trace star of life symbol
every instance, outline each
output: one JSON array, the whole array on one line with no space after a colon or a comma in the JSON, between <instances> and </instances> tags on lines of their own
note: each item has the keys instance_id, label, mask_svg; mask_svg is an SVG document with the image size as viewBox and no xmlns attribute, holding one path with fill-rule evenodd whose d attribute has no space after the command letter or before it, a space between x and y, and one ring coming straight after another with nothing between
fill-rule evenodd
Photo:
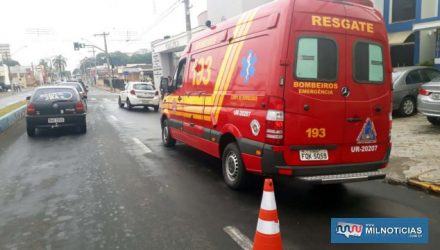
<instances>
[{"instance_id":1,"label":"star of life symbol","mask_svg":"<svg viewBox=\"0 0 440 250\"><path fill-rule=\"evenodd\" d=\"M358 144L375 143L377 142L377 135L374 124L371 120L370 118L367 118L362 128L362 129L357 138L357 142Z\"/></svg>"},{"instance_id":2,"label":"star of life symbol","mask_svg":"<svg viewBox=\"0 0 440 250\"><path fill-rule=\"evenodd\" d=\"M248 83L251 77L255 75L255 65L257 61L257 58L255 54L251 49L246 56L242 58L242 68L240 72L240 76L244 78L244 83Z\"/></svg>"}]
</instances>

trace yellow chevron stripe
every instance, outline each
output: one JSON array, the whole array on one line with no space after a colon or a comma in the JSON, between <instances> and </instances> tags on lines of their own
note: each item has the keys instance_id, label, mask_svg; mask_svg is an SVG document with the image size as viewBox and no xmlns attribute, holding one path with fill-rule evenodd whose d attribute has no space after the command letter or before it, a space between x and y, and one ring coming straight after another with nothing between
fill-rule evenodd
<instances>
[{"instance_id":1,"label":"yellow chevron stripe","mask_svg":"<svg viewBox=\"0 0 440 250\"><path fill-rule=\"evenodd\" d=\"M215 121L217 121L220 113L224 98L225 95L229 87L232 77L234 71L235 71L239 58L242 49L244 45L245 39L247 37L242 37L240 43L239 41L237 47L238 45L237 51L234 56L231 67L233 69L229 71L226 79L226 83L223 90L220 94L220 98L218 103L216 106L215 117ZM243 36L246 36L249 31L252 24L257 11L253 10L249 15L249 19L247 23L245 23L245 27L243 32Z\"/></svg>"}]
</instances>

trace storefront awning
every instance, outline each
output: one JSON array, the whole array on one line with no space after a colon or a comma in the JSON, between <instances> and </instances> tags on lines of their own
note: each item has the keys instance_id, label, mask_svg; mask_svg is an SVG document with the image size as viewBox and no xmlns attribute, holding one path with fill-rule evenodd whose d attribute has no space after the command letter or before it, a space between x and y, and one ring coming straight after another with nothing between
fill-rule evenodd
<instances>
[{"instance_id":1,"label":"storefront awning","mask_svg":"<svg viewBox=\"0 0 440 250\"><path fill-rule=\"evenodd\" d=\"M413 31L405 31L401 32L397 32L391 33L388 34L389 44L392 45L396 44L400 44L404 43L405 40L410 36Z\"/></svg>"},{"instance_id":2,"label":"storefront awning","mask_svg":"<svg viewBox=\"0 0 440 250\"><path fill-rule=\"evenodd\" d=\"M431 21L433 22L418 23L413 25L413 31L428 29L435 29L440 28L440 21Z\"/></svg>"}]
</instances>

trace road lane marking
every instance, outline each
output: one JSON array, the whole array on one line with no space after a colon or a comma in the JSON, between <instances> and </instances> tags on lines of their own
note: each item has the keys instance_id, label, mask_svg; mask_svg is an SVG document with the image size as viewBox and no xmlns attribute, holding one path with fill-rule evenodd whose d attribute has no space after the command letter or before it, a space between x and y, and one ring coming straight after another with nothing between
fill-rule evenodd
<instances>
[{"instance_id":1,"label":"road lane marking","mask_svg":"<svg viewBox=\"0 0 440 250\"><path fill-rule=\"evenodd\" d=\"M115 116L111 115L108 116L115 121L119 121L118 120Z\"/></svg>"},{"instance_id":2,"label":"road lane marking","mask_svg":"<svg viewBox=\"0 0 440 250\"><path fill-rule=\"evenodd\" d=\"M103 109L104 109L104 105L100 104L99 107Z\"/></svg>"},{"instance_id":3,"label":"road lane marking","mask_svg":"<svg viewBox=\"0 0 440 250\"><path fill-rule=\"evenodd\" d=\"M94 98L90 98L91 101L96 101L98 99Z\"/></svg>"},{"instance_id":4,"label":"road lane marking","mask_svg":"<svg viewBox=\"0 0 440 250\"><path fill-rule=\"evenodd\" d=\"M239 231L236 227L232 226L228 226L222 229L239 245L242 249L247 250L251 250L253 246L253 244L251 240L246 236Z\"/></svg>"},{"instance_id":5,"label":"road lane marking","mask_svg":"<svg viewBox=\"0 0 440 250\"><path fill-rule=\"evenodd\" d=\"M135 143L136 144L146 153L150 153L153 151L138 139L139 138L133 137L132 139Z\"/></svg>"}]
</instances>

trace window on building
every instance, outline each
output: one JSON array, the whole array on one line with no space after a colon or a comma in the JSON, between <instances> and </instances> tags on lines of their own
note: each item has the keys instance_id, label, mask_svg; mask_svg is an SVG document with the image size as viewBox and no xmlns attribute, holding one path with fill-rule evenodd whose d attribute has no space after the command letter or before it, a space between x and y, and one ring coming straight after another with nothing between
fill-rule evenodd
<instances>
[{"instance_id":1,"label":"window on building","mask_svg":"<svg viewBox=\"0 0 440 250\"><path fill-rule=\"evenodd\" d=\"M355 44L354 55L354 77L357 82L364 83L382 83L384 79L383 53L382 49L379 45L365 42L359 42Z\"/></svg>"},{"instance_id":2,"label":"window on building","mask_svg":"<svg viewBox=\"0 0 440 250\"><path fill-rule=\"evenodd\" d=\"M416 18L416 0L393 0L392 3L392 22L398 22L403 21L412 20Z\"/></svg>"},{"instance_id":3,"label":"window on building","mask_svg":"<svg viewBox=\"0 0 440 250\"><path fill-rule=\"evenodd\" d=\"M298 42L296 66L296 76L298 79L328 81L335 81L337 78L337 69L338 65L337 46L334 40L324 38L312 38L308 37L306 38L300 38Z\"/></svg>"}]
</instances>

